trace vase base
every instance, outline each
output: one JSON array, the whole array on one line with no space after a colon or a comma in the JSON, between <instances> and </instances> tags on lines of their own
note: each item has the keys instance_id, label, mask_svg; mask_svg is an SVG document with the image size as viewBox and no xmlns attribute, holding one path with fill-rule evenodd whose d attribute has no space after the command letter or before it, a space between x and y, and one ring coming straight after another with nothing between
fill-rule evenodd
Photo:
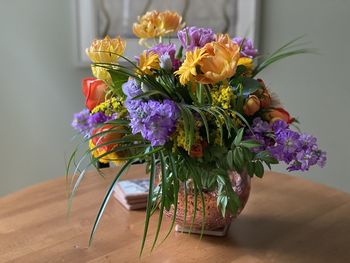
<instances>
[{"instance_id":1,"label":"vase base","mask_svg":"<svg viewBox=\"0 0 350 263\"><path fill-rule=\"evenodd\" d=\"M221 237L226 235L230 227L230 224L229 224L225 226L225 227L214 230L204 230L203 233L205 235L212 236L216 236ZM186 233L201 234L201 229L190 229L190 227L183 227L180 225L176 224L175 227L175 231L177 232Z\"/></svg>"}]
</instances>

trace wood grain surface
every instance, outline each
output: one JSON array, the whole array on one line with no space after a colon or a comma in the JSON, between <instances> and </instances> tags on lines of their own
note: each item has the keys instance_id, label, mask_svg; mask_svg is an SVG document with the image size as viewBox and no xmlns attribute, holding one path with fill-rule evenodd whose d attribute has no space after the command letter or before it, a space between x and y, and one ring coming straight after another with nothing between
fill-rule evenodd
<instances>
[{"instance_id":1,"label":"wood grain surface","mask_svg":"<svg viewBox=\"0 0 350 263\"><path fill-rule=\"evenodd\" d=\"M145 217L144 211L127 211L114 198L110 200L95 237L92 247L88 248L88 242L90 231L103 196L116 170L106 169L106 177L102 178L94 172L89 173L83 181L74 200L72 214L68 220L66 216L67 208L66 183L63 177L16 192L0 199L0 262L147 262L265 262L350 262L350 195L297 177L270 172L266 173L263 179L253 179L250 199L243 213L232 224L227 237L204 237L201 241L198 235L191 235L172 232L169 238L150 254L150 249L155 229L157 214L153 219L150 229L149 239L142 257L138 258ZM135 165L127 174L128 178L144 177L144 167ZM165 219L160 237L160 242L168 230L169 221Z\"/></svg>"}]
</instances>

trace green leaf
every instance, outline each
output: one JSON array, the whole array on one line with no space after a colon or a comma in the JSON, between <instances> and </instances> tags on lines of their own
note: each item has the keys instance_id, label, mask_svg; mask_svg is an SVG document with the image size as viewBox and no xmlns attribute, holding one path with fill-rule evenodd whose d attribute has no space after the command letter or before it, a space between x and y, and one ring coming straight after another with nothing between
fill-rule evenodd
<instances>
[{"instance_id":1,"label":"green leaf","mask_svg":"<svg viewBox=\"0 0 350 263\"><path fill-rule=\"evenodd\" d=\"M210 141L210 136L208 123L205 115L200 109L195 106L189 105L186 106L193 110L197 112L200 116L202 120L203 124L205 128L207 140L208 144Z\"/></svg>"},{"instance_id":2,"label":"green leaf","mask_svg":"<svg viewBox=\"0 0 350 263\"><path fill-rule=\"evenodd\" d=\"M155 154L152 154L151 157L151 165L150 176L149 191L147 199L146 215L145 219L145 223L143 236L141 246L140 252L140 256L141 256L144 248L147 235L148 231L149 223L151 215L152 205L153 189L154 179L156 171L156 165L155 158Z\"/></svg>"},{"instance_id":3,"label":"green leaf","mask_svg":"<svg viewBox=\"0 0 350 263\"><path fill-rule=\"evenodd\" d=\"M239 172L241 172L244 164L244 158L242 149L240 147L236 147L233 151L233 156L234 164L238 171Z\"/></svg>"},{"instance_id":4,"label":"green leaf","mask_svg":"<svg viewBox=\"0 0 350 263\"><path fill-rule=\"evenodd\" d=\"M297 37L299 38L294 39L283 46L273 53L263 61L257 65L258 66L254 69L253 76L254 77L264 69L274 63L280 60L288 57L291 56L302 54L310 54L315 53L317 52L313 49L303 48L296 48L296 47L301 45L295 43L303 37Z\"/></svg>"},{"instance_id":5,"label":"green leaf","mask_svg":"<svg viewBox=\"0 0 350 263\"><path fill-rule=\"evenodd\" d=\"M122 90L122 85L128 80L129 76L125 73L109 70L108 72L110 73L112 80L113 84L113 88L115 92L118 96L125 96L125 95Z\"/></svg>"},{"instance_id":6,"label":"green leaf","mask_svg":"<svg viewBox=\"0 0 350 263\"><path fill-rule=\"evenodd\" d=\"M255 140L247 140L243 141L239 144L242 146L248 148L248 149L257 147L261 146L261 143Z\"/></svg>"},{"instance_id":7,"label":"green leaf","mask_svg":"<svg viewBox=\"0 0 350 263\"><path fill-rule=\"evenodd\" d=\"M173 190L174 198L174 205L173 209L174 212L172 220L171 225L168 232L162 242L164 242L169 235L170 235L175 224L177 212L178 202L178 194L180 189L178 177L177 172L177 168L175 159L171 150L170 151L169 149L168 154L170 161L170 171L173 173L174 177L174 192Z\"/></svg>"},{"instance_id":8,"label":"green leaf","mask_svg":"<svg viewBox=\"0 0 350 263\"><path fill-rule=\"evenodd\" d=\"M239 145L241 142L243 136L244 130L244 128L240 128L237 133L235 138L233 142L235 146L239 146Z\"/></svg>"},{"instance_id":9,"label":"green leaf","mask_svg":"<svg viewBox=\"0 0 350 263\"><path fill-rule=\"evenodd\" d=\"M158 223L156 233L153 244L151 250L152 252L154 248L158 239L159 234L162 223L163 213L164 215L165 198L167 194L166 191L166 179L168 175L167 170L168 172L166 161L165 163L165 159L163 151L160 151L160 155L161 175L161 190L162 194L161 195L161 199L159 213Z\"/></svg>"},{"instance_id":10,"label":"green leaf","mask_svg":"<svg viewBox=\"0 0 350 263\"><path fill-rule=\"evenodd\" d=\"M141 94L134 97L133 96L133 100L141 99L142 98L149 97L155 95L160 95L165 98L169 98L169 96L165 93L159 90L154 90L156 89L144 92Z\"/></svg>"},{"instance_id":11,"label":"green leaf","mask_svg":"<svg viewBox=\"0 0 350 263\"><path fill-rule=\"evenodd\" d=\"M243 88L243 93L245 94L249 94L253 93L258 89L262 86L261 85L256 79L250 78L243 78L242 82Z\"/></svg>"},{"instance_id":12,"label":"green leaf","mask_svg":"<svg viewBox=\"0 0 350 263\"><path fill-rule=\"evenodd\" d=\"M221 213L224 219L226 213L226 209L228 202L228 197L226 196L220 196L220 201L219 206Z\"/></svg>"},{"instance_id":13,"label":"green leaf","mask_svg":"<svg viewBox=\"0 0 350 263\"><path fill-rule=\"evenodd\" d=\"M264 169L263 165L260 161L256 161L255 164L255 175L260 178L262 178L264 173Z\"/></svg>"},{"instance_id":14,"label":"green leaf","mask_svg":"<svg viewBox=\"0 0 350 263\"><path fill-rule=\"evenodd\" d=\"M227 162L231 170L233 167L233 151L231 150L229 150L227 154Z\"/></svg>"},{"instance_id":15,"label":"green leaf","mask_svg":"<svg viewBox=\"0 0 350 263\"><path fill-rule=\"evenodd\" d=\"M249 176L253 177L255 170L255 166L254 164L256 163L252 162L248 162L247 165L247 171Z\"/></svg>"}]
</instances>

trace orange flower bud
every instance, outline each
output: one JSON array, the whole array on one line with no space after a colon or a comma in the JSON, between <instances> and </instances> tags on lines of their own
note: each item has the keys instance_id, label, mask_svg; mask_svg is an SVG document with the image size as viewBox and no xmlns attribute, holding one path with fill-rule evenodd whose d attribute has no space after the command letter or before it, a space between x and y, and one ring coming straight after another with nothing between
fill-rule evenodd
<instances>
[{"instance_id":1,"label":"orange flower bud","mask_svg":"<svg viewBox=\"0 0 350 263\"><path fill-rule=\"evenodd\" d=\"M271 96L268 90L267 89L265 84L263 80L261 79L257 79L257 80L260 84L261 88L257 90L252 94L256 95L260 99L261 107L262 108L268 108L271 104Z\"/></svg>"},{"instance_id":2,"label":"orange flower bud","mask_svg":"<svg viewBox=\"0 0 350 263\"><path fill-rule=\"evenodd\" d=\"M260 97L260 101L262 109L263 108L268 108L270 106L271 102L271 97L267 89L265 88L264 88Z\"/></svg>"},{"instance_id":3,"label":"orange flower bud","mask_svg":"<svg viewBox=\"0 0 350 263\"><path fill-rule=\"evenodd\" d=\"M251 116L255 114L260 108L260 102L259 98L255 95L250 95L246 101L243 107L244 114L245 113L247 116Z\"/></svg>"}]
</instances>

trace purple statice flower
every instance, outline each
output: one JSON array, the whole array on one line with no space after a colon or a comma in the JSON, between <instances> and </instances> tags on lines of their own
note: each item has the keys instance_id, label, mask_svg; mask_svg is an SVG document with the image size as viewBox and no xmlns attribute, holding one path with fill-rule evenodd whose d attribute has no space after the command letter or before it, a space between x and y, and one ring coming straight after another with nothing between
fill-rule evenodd
<instances>
[{"instance_id":1,"label":"purple statice flower","mask_svg":"<svg viewBox=\"0 0 350 263\"><path fill-rule=\"evenodd\" d=\"M113 116L107 116L102 112L97 112L89 116L88 123L91 130L95 128L98 124L105 123L105 122L110 120L113 119Z\"/></svg>"},{"instance_id":2,"label":"purple statice flower","mask_svg":"<svg viewBox=\"0 0 350 263\"><path fill-rule=\"evenodd\" d=\"M88 109L85 109L80 112L75 114L74 115L72 125L73 128L78 131L85 136L85 137L90 135L93 129L97 127L97 125L105 122L115 118L115 116L106 116L103 112L99 112L92 114L91 115Z\"/></svg>"},{"instance_id":3,"label":"purple statice flower","mask_svg":"<svg viewBox=\"0 0 350 263\"><path fill-rule=\"evenodd\" d=\"M246 38L239 37L235 37L234 39L233 37L233 43L234 41L237 45L241 46L240 54L244 57L252 58L256 57L258 53L257 49L255 49L251 40Z\"/></svg>"},{"instance_id":4,"label":"purple statice flower","mask_svg":"<svg viewBox=\"0 0 350 263\"><path fill-rule=\"evenodd\" d=\"M287 123L281 120L275 121L272 125L264 121L260 118L254 118L251 128L254 134L249 131L246 132L245 137L247 139L254 139L260 142L262 145L251 150L257 152L267 150L277 160L288 164L287 170L292 171L296 170L307 171L312 166L317 164L322 167L325 165L326 159L326 153L318 148L317 144L317 140L314 136L304 133L299 133L290 129Z\"/></svg>"},{"instance_id":5,"label":"purple statice flower","mask_svg":"<svg viewBox=\"0 0 350 263\"><path fill-rule=\"evenodd\" d=\"M123 92L127 97L127 99L132 99L132 98L141 94L142 94L141 86L139 85L138 84L135 79L130 79L122 85L122 88Z\"/></svg>"},{"instance_id":6,"label":"purple statice flower","mask_svg":"<svg viewBox=\"0 0 350 263\"><path fill-rule=\"evenodd\" d=\"M302 150L306 151L307 150L308 150L316 145L317 145L317 139L313 136L305 133L301 133L299 139L301 146Z\"/></svg>"},{"instance_id":7,"label":"purple statice flower","mask_svg":"<svg viewBox=\"0 0 350 263\"><path fill-rule=\"evenodd\" d=\"M200 48L204 46L206 44L215 41L215 35L212 29L208 28L188 27L187 27L182 30L178 32L178 38L186 51L193 51L196 47Z\"/></svg>"},{"instance_id":8,"label":"purple statice flower","mask_svg":"<svg viewBox=\"0 0 350 263\"><path fill-rule=\"evenodd\" d=\"M287 129L288 129L289 125L284 121L280 120L276 120L278 121L273 122L272 127L272 129L276 135ZM270 126L266 121L265 123Z\"/></svg>"},{"instance_id":9,"label":"purple statice flower","mask_svg":"<svg viewBox=\"0 0 350 263\"><path fill-rule=\"evenodd\" d=\"M76 130L81 133L85 136L85 135L89 134L90 130L90 126L88 121L90 116L90 113L88 109L83 109L83 110L79 112L74 114L72 123L71 124L72 127Z\"/></svg>"},{"instance_id":10,"label":"purple statice flower","mask_svg":"<svg viewBox=\"0 0 350 263\"><path fill-rule=\"evenodd\" d=\"M324 151L319 150L317 154L318 154L318 159L317 164L321 167L323 168L325 166L327 159L326 152Z\"/></svg>"},{"instance_id":11,"label":"purple statice flower","mask_svg":"<svg viewBox=\"0 0 350 263\"><path fill-rule=\"evenodd\" d=\"M162 102L152 100L148 101L134 100L125 101L125 105L129 113L130 123L132 130L133 135L140 132L143 137L151 142L152 146L164 145L169 138L171 134L175 131L177 119L179 118L179 110L174 102L170 100L165 100Z\"/></svg>"},{"instance_id":12,"label":"purple statice flower","mask_svg":"<svg viewBox=\"0 0 350 263\"><path fill-rule=\"evenodd\" d=\"M297 150L301 148L300 145L301 145L299 139L300 135L296 132L289 129L287 129L283 131L276 135L275 140L277 144L283 146L283 151L286 155L295 153Z\"/></svg>"},{"instance_id":13,"label":"purple statice flower","mask_svg":"<svg viewBox=\"0 0 350 263\"><path fill-rule=\"evenodd\" d=\"M256 133L262 133L271 132L271 128L269 124L265 121L264 121L259 117L258 117L253 120L252 130Z\"/></svg>"}]
</instances>

